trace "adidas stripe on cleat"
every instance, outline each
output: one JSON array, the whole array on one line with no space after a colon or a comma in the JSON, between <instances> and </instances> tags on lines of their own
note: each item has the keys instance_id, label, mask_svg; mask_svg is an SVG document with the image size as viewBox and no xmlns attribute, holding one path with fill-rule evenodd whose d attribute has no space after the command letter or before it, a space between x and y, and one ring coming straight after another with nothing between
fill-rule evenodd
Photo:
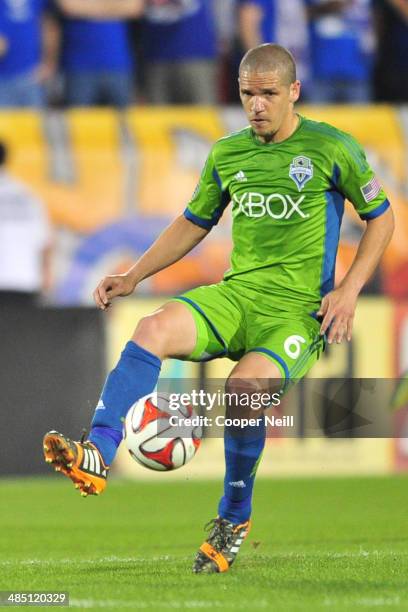
<instances>
[{"instance_id":1,"label":"adidas stripe on cleat","mask_svg":"<svg viewBox=\"0 0 408 612\"><path fill-rule=\"evenodd\" d=\"M228 571L235 559L240 549L242 543L248 534L252 523L249 520L241 524L234 524L225 519L219 517L209 522L206 526L210 531L208 538L201 546L196 556L193 566L193 573L215 573Z\"/></svg>"},{"instance_id":2,"label":"adidas stripe on cleat","mask_svg":"<svg viewBox=\"0 0 408 612\"><path fill-rule=\"evenodd\" d=\"M101 455L99 451L91 442L82 440L79 442L73 441L57 431L50 431L44 436L43 445L44 456L46 463L50 464L54 467L55 471L60 472L72 480L76 489L79 489L82 496L93 495L99 495L105 489L109 468L104 463Z\"/></svg>"}]
</instances>

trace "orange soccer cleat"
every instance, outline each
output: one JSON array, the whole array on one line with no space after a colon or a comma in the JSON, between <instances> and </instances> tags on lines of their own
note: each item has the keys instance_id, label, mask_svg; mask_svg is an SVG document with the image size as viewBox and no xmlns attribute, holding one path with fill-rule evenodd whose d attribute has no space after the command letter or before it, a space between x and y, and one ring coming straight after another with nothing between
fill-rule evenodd
<instances>
[{"instance_id":1,"label":"orange soccer cleat","mask_svg":"<svg viewBox=\"0 0 408 612\"><path fill-rule=\"evenodd\" d=\"M229 570L235 559L240 549L241 545L248 534L251 526L251 521L249 520L241 524L234 524L226 519L218 517L209 522L206 527L211 530L207 539L201 546L195 557L193 568L193 573L210 573L225 572Z\"/></svg>"},{"instance_id":2,"label":"orange soccer cleat","mask_svg":"<svg viewBox=\"0 0 408 612\"><path fill-rule=\"evenodd\" d=\"M106 483L109 467L105 465L101 455L96 446L89 441L83 439L85 433L79 442L73 441L57 431L50 431L44 436L43 443L43 448L45 461L53 466L56 472L60 472L72 480L76 488L80 490L82 496L93 495L98 495L104 491Z\"/></svg>"}]
</instances>

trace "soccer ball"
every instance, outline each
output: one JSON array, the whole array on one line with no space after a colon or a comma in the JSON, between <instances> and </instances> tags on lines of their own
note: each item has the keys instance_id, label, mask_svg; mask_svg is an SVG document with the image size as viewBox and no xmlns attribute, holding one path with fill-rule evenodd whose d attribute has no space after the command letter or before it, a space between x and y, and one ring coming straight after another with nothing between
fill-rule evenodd
<instances>
[{"instance_id":1,"label":"soccer ball","mask_svg":"<svg viewBox=\"0 0 408 612\"><path fill-rule=\"evenodd\" d=\"M127 414L124 425L124 437L125 443L132 458L144 467L159 471L168 471L177 469L188 463L194 456L201 443L202 431L201 427L183 423L184 419L192 420L196 416L191 405L186 406L180 405L176 410L169 408L169 397L163 393L152 393L138 400L130 409Z\"/></svg>"}]
</instances>

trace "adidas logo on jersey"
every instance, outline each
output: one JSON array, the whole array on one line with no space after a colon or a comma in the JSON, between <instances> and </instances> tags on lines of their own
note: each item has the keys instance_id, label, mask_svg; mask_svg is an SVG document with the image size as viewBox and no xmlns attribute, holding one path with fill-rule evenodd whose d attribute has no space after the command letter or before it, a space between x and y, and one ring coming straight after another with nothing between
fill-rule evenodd
<instances>
[{"instance_id":1,"label":"adidas logo on jersey","mask_svg":"<svg viewBox=\"0 0 408 612\"><path fill-rule=\"evenodd\" d=\"M239 182L245 182L247 181L247 177L246 176L242 170L239 171L239 172L235 174L234 178Z\"/></svg>"}]
</instances>

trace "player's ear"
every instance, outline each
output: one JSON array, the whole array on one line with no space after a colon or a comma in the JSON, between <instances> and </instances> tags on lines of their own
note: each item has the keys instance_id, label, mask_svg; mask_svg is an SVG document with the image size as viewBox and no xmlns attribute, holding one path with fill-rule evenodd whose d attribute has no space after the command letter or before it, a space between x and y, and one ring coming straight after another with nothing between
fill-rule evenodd
<instances>
[{"instance_id":1,"label":"player's ear","mask_svg":"<svg viewBox=\"0 0 408 612\"><path fill-rule=\"evenodd\" d=\"M301 81L297 80L290 84L290 89L289 96L290 102L295 103L299 99L300 95L300 91L301 87L300 82Z\"/></svg>"}]
</instances>

